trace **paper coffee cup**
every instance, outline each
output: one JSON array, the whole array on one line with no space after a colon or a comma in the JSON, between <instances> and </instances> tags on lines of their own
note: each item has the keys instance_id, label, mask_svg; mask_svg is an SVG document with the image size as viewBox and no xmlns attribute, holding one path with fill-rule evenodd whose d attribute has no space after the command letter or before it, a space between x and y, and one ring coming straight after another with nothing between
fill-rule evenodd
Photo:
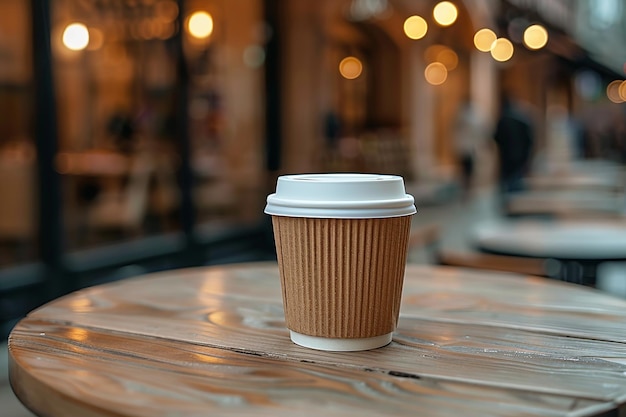
<instances>
[{"instance_id":1,"label":"paper coffee cup","mask_svg":"<svg viewBox=\"0 0 626 417\"><path fill-rule=\"evenodd\" d=\"M397 324L408 246L411 217L416 211L413 197L406 194L402 177L389 175L363 174L303 174L283 176L278 179L276 193L268 196L265 211L272 216L286 322L293 343L316 349L342 351L373 349L388 344Z\"/></svg>"}]
</instances>

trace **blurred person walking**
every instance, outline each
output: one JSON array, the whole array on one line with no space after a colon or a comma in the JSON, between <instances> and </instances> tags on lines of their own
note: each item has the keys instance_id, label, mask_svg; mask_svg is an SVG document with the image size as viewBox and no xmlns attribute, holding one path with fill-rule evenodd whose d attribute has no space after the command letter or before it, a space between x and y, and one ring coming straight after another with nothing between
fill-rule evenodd
<instances>
[{"instance_id":1,"label":"blurred person walking","mask_svg":"<svg viewBox=\"0 0 626 417\"><path fill-rule=\"evenodd\" d=\"M484 142L487 135L485 126L482 119L472 104L470 100L465 100L460 106L456 116L454 127L454 142L457 162L460 170L461 183L463 191L462 197L465 201L470 197L475 170L476 162L480 147Z\"/></svg>"},{"instance_id":2,"label":"blurred person walking","mask_svg":"<svg viewBox=\"0 0 626 417\"><path fill-rule=\"evenodd\" d=\"M505 205L509 194L525 190L524 179L530 166L534 141L534 129L529 117L510 97L506 96L502 99L500 114L494 134L494 139L498 149L499 181L499 190L502 201Z\"/></svg>"}]
</instances>

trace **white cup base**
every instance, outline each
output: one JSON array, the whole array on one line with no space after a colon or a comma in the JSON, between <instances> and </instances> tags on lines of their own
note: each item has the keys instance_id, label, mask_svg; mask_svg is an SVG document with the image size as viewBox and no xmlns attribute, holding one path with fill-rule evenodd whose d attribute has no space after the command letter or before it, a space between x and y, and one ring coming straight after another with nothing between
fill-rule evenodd
<instances>
[{"instance_id":1,"label":"white cup base","mask_svg":"<svg viewBox=\"0 0 626 417\"><path fill-rule=\"evenodd\" d=\"M392 333L382 335L368 338L329 338L306 335L290 330L290 339L296 344L301 346L318 350L329 351L358 351L374 349L387 345L392 341Z\"/></svg>"}]
</instances>

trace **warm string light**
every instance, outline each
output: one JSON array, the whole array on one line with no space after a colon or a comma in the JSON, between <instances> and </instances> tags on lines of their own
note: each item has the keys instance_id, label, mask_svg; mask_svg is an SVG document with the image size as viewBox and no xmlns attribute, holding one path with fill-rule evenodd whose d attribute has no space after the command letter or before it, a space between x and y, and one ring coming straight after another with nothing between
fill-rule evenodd
<instances>
[{"instance_id":1,"label":"warm string light","mask_svg":"<svg viewBox=\"0 0 626 417\"><path fill-rule=\"evenodd\" d=\"M448 71L444 64L437 62L433 62L427 66L424 73L426 81L432 85L440 85L444 83L447 79Z\"/></svg>"},{"instance_id":2,"label":"warm string light","mask_svg":"<svg viewBox=\"0 0 626 417\"><path fill-rule=\"evenodd\" d=\"M357 78L361 75L363 70L363 66L360 60L353 56L349 56L343 59L342 59L339 65L339 71L342 76L347 79L352 80Z\"/></svg>"},{"instance_id":3,"label":"warm string light","mask_svg":"<svg viewBox=\"0 0 626 417\"><path fill-rule=\"evenodd\" d=\"M447 1L442 1L435 6L433 10L433 17L438 24L442 26L449 26L453 24L456 20L458 16L458 10L456 6L451 2Z\"/></svg>"},{"instance_id":4,"label":"warm string light","mask_svg":"<svg viewBox=\"0 0 626 417\"><path fill-rule=\"evenodd\" d=\"M525 29L523 37L523 41L527 48L533 50L537 50L543 48L547 44L548 40L548 33L546 29L540 25L536 24L532 25Z\"/></svg>"},{"instance_id":5,"label":"warm string light","mask_svg":"<svg viewBox=\"0 0 626 417\"><path fill-rule=\"evenodd\" d=\"M475 33L474 38L474 45L480 52L489 52L496 61L505 62L511 59L514 53L514 44L508 39L503 37L498 38L494 31L488 28L482 28ZM549 39L548 31L542 25L537 24L527 27L524 31L523 42L526 47L531 50L538 50L546 46Z\"/></svg>"},{"instance_id":6,"label":"warm string light","mask_svg":"<svg viewBox=\"0 0 626 417\"><path fill-rule=\"evenodd\" d=\"M480 52L489 52L495 61L506 62L513 57L515 49L512 41L504 37L498 38L495 32L488 28L483 28L474 33L474 45ZM540 24L529 25L524 31L523 42L529 50L538 50L546 46L549 36L547 29ZM441 1L433 8L433 17L436 23L442 26L452 25L458 19L458 10L454 3L447 1ZM428 31L428 24L424 18L420 16L414 15L407 18L404 22L404 32L407 37L413 40L418 40L424 38ZM439 58L426 61L431 63L438 62L443 64L447 71L454 69L458 63L458 57L454 51L448 50Z\"/></svg>"},{"instance_id":7,"label":"warm string light","mask_svg":"<svg viewBox=\"0 0 626 417\"><path fill-rule=\"evenodd\" d=\"M420 16L414 15L409 17L405 20L403 28L406 36L411 39L416 40L422 39L426 34L428 30L428 25L425 19Z\"/></svg>"},{"instance_id":8,"label":"warm string light","mask_svg":"<svg viewBox=\"0 0 626 417\"><path fill-rule=\"evenodd\" d=\"M428 63L438 62L443 64L448 71L454 70L458 64L458 55L450 48L444 45L436 44L428 47L424 53L425 61Z\"/></svg>"},{"instance_id":9,"label":"warm string light","mask_svg":"<svg viewBox=\"0 0 626 417\"><path fill-rule=\"evenodd\" d=\"M626 101L626 81L622 81L619 86L618 89L618 93L620 97L623 101Z\"/></svg>"},{"instance_id":10,"label":"warm string light","mask_svg":"<svg viewBox=\"0 0 626 417\"><path fill-rule=\"evenodd\" d=\"M80 23L72 23L67 26L64 30L62 36L62 41L64 46L69 49L74 51L78 51L83 50L88 46L89 42L89 32L87 28L84 24Z\"/></svg>"},{"instance_id":11,"label":"warm string light","mask_svg":"<svg viewBox=\"0 0 626 417\"><path fill-rule=\"evenodd\" d=\"M441 1L433 9L433 18L435 22L441 26L450 26L458 19L458 9L451 1ZM427 34L428 28L428 23L424 18L418 15L413 15L406 19L403 26L404 32L407 37L413 40L418 40L423 38Z\"/></svg>"},{"instance_id":12,"label":"warm string light","mask_svg":"<svg viewBox=\"0 0 626 417\"><path fill-rule=\"evenodd\" d=\"M511 41L505 38L498 38L491 46L490 52L493 58L497 61L501 62L505 62L511 59L513 55L514 51L514 47Z\"/></svg>"},{"instance_id":13,"label":"warm string light","mask_svg":"<svg viewBox=\"0 0 626 417\"><path fill-rule=\"evenodd\" d=\"M476 32L474 36L474 44L477 49L482 52L489 52L493 44L497 38L496 34L491 30L487 28L483 28Z\"/></svg>"},{"instance_id":14,"label":"warm string light","mask_svg":"<svg viewBox=\"0 0 626 417\"><path fill-rule=\"evenodd\" d=\"M213 20L212 16L208 13L204 11L197 11L192 14L189 18L187 24L187 28L191 36L197 39L206 39L212 34L213 30Z\"/></svg>"},{"instance_id":15,"label":"warm string light","mask_svg":"<svg viewBox=\"0 0 626 417\"><path fill-rule=\"evenodd\" d=\"M446 80L449 72L457 67L458 63L458 55L451 49L442 45L432 45L427 49L425 58L428 64L424 72L425 80L432 85L442 85ZM442 26L450 26L455 22L458 16L458 9L451 1L441 1L433 8L433 18L436 23ZM428 31L428 23L422 16L414 15L407 18L404 22L403 29L405 34L409 39L416 40L424 38Z\"/></svg>"},{"instance_id":16,"label":"warm string light","mask_svg":"<svg viewBox=\"0 0 626 417\"><path fill-rule=\"evenodd\" d=\"M622 80L615 80L608 84L606 90L606 94L608 99L612 102L617 104L626 102L626 81Z\"/></svg>"},{"instance_id":17,"label":"warm string light","mask_svg":"<svg viewBox=\"0 0 626 417\"><path fill-rule=\"evenodd\" d=\"M505 62L511 59L515 50L512 42L505 38L497 38L495 32L488 28L483 28L474 33L474 45L480 52L489 52L495 61ZM535 51L545 47L548 43L550 36L547 29L539 24L533 24L524 29L523 40L524 46L529 49ZM607 85L606 90L606 97L612 102L618 104L626 102L626 80L614 80ZM578 81L581 89L587 85L590 81L581 77ZM587 95L592 95L594 92L586 92Z\"/></svg>"}]
</instances>

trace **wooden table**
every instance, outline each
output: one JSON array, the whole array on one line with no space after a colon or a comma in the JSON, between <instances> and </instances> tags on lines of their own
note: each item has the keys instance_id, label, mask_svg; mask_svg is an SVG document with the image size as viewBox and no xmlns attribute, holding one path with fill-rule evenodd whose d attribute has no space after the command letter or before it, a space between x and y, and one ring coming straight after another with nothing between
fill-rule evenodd
<instances>
[{"instance_id":1,"label":"wooden table","mask_svg":"<svg viewBox=\"0 0 626 417\"><path fill-rule=\"evenodd\" d=\"M479 249L488 253L538 258L553 259L563 264L563 270L560 278L568 281L593 285L595 281L595 271L598 264L605 262L626 260L626 222L609 220L601 221L543 221L527 219L504 221L492 221L478 225L474 231L473 238Z\"/></svg>"},{"instance_id":2,"label":"wooden table","mask_svg":"<svg viewBox=\"0 0 626 417\"><path fill-rule=\"evenodd\" d=\"M626 403L626 301L580 286L533 277L441 267L408 266L399 325L392 344L372 351L335 353L310 350L291 343L284 325L277 266L271 262L169 271L81 290L33 311L14 328L9 339L10 378L13 389L24 404L40 416L351 416L397 415L416 416L584 416L604 413Z\"/></svg>"}]
</instances>

